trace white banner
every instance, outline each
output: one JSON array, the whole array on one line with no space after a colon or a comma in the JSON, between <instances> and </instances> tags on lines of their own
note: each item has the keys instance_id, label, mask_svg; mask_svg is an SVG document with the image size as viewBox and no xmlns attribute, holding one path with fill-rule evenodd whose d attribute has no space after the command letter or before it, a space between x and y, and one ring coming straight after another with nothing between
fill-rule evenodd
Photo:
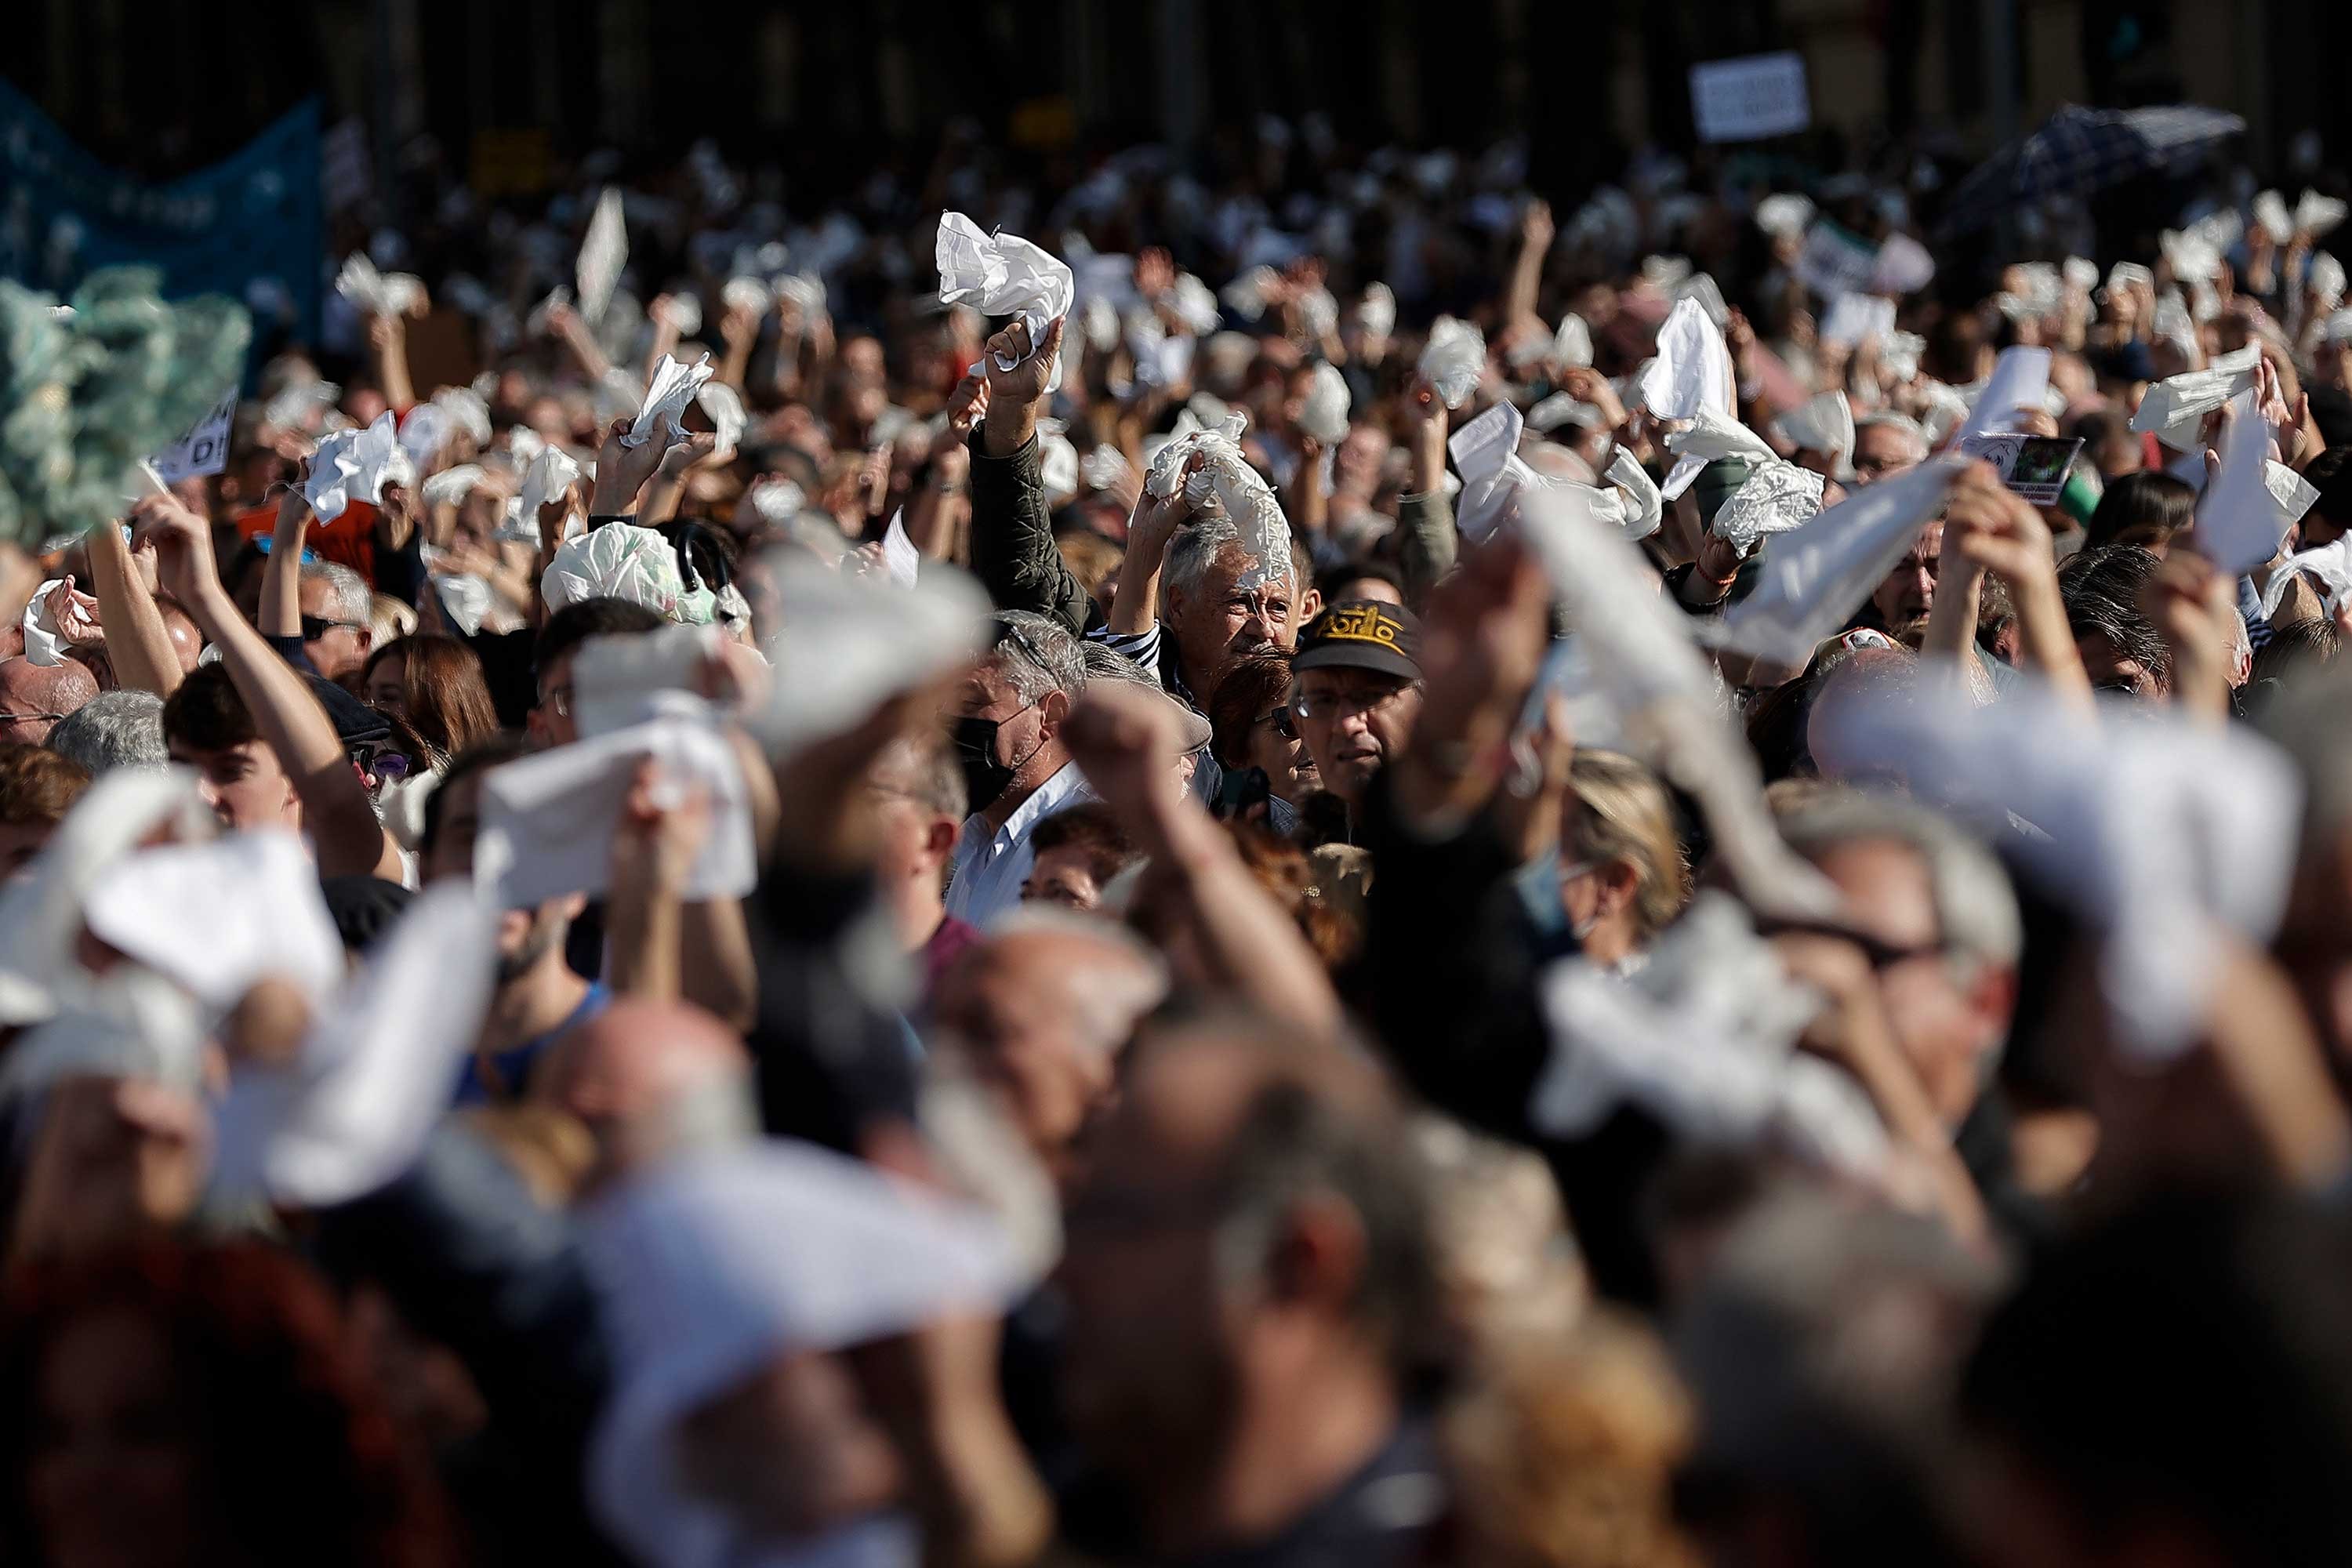
<instances>
[{"instance_id":1,"label":"white banner","mask_svg":"<svg viewBox=\"0 0 2352 1568\"><path fill-rule=\"evenodd\" d=\"M1790 51L1698 64L1690 68L1690 87L1694 120L1700 139L1711 143L1759 140L1801 132L1811 123L1804 63L1800 54Z\"/></svg>"}]
</instances>

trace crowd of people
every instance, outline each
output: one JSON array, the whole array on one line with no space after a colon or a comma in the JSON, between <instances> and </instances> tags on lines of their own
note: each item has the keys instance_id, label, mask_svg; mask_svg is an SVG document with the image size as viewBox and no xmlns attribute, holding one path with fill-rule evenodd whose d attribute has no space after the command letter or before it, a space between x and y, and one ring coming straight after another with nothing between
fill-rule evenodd
<instances>
[{"instance_id":1,"label":"crowd of people","mask_svg":"<svg viewBox=\"0 0 2352 1568\"><path fill-rule=\"evenodd\" d=\"M2221 152L2165 175L2162 235L2100 231L2074 199L2010 213L1990 271L1937 236L1954 168L1903 149L1847 171L1647 155L1556 214L1507 144L1477 157L1341 147L1323 126L1266 121L1192 162L1153 146L1037 171L962 132L822 211L706 144L661 170L585 163L543 203L412 189L406 228L346 213L319 341L253 300L255 374L218 463L146 467L119 520L15 556L0 663L0 1558L46 1563L1433 1564L1569 1568L2335 1564L2351 1561L2352 805L2352 334L2329 172L2290 207Z\"/></svg>"}]
</instances>

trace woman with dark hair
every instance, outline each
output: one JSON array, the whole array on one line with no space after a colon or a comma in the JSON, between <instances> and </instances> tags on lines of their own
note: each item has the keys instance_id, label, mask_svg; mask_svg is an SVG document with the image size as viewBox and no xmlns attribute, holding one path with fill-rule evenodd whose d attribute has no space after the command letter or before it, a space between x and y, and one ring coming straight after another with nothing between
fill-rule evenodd
<instances>
[{"instance_id":1,"label":"woman with dark hair","mask_svg":"<svg viewBox=\"0 0 2352 1568\"><path fill-rule=\"evenodd\" d=\"M411 1453L347 1347L340 1312L326 1288L290 1256L253 1243L205 1247L162 1242L82 1263L37 1266L16 1275L0 1321L0 1432L5 1432L0 1538L6 1561L72 1568L86 1564L360 1564L373 1568L423 1568L458 1560L439 1492Z\"/></svg>"},{"instance_id":2,"label":"woman with dark hair","mask_svg":"<svg viewBox=\"0 0 2352 1568\"><path fill-rule=\"evenodd\" d=\"M1286 833L1295 817L1294 808L1320 787L1319 775L1291 720L1286 706L1291 678L1288 655L1272 653L1241 658L1221 679L1206 710L1212 727L1211 753L1224 771L1230 787L1245 787L1253 771L1262 775L1273 826Z\"/></svg>"},{"instance_id":3,"label":"woman with dark hair","mask_svg":"<svg viewBox=\"0 0 2352 1568\"><path fill-rule=\"evenodd\" d=\"M478 657L461 638L436 634L405 637L377 649L363 667L363 687L367 700L384 714L405 721L431 750L436 766L499 731L495 708Z\"/></svg>"},{"instance_id":4,"label":"woman with dark hair","mask_svg":"<svg viewBox=\"0 0 2352 1568\"><path fill-rule=\"evenodd\" d=\"M2085 553L2116 544L2133 544L2161 552L2175 533L2189 527L2194 520L2197 493L2188 483L2161 471L2144 470L2121 476L2109 483L2086 524L2083 549Z\"/></svg>"}]
</instances>

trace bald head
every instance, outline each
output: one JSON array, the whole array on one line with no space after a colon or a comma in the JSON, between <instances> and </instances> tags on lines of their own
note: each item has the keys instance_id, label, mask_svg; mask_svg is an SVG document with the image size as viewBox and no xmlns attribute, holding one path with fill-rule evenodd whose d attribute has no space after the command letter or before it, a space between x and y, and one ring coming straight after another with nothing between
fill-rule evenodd
<instances>
[{"instance_id":1,"label":"bald head","mask_svg":"<svg viewBox=\"0 0 2352 1568\"><path fill-rule=\"evenodd\" d=\"M530 1098L574 1116L596 1136L600 1156L598 1180L612 1178L704 1143L757 1131L750 1097L751 1060L740 1038L715 1017L695 1006L624 997L562 1037L532 1078Z\"/></svg>"},{"instance_id":2,"label":"bald head","mask_svg":"<svg viewBox=\"0 0 2352 1568\"><path fill-rule=\"evenodd\" d=\"M38 666L26 658L17 657L0 661L0 741L38 744L45 741L55 721L72 713L99 694L99 682L87 668L70 660L56 666Z\"/></svg>"}]
</instances>

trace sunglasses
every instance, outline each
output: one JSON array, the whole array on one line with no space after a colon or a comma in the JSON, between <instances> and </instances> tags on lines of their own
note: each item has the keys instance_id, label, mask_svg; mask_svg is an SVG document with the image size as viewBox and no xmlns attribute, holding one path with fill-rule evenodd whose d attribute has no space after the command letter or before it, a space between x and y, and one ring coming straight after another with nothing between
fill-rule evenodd
<instances>
[{"instance_id":1,"label":"sunglasses","mask_svg":"<svg viewBox=\"0 0 2352 1568\"><path fill-rule=\"evenodd\" d=\"M404 753L393 751L381 751L371 753L362 752L355 754L354 759L364 771L383 783L408 777L412 767L412 760Z\"/></svg>"},{"instance_id":2,"label":"sunglasses","mask_svg":"<svg viewBox=\"0 0 2352 1568\"><path fill-rule=\"evenodd\" d=\"M341 620L333 620L308 616L299 617L302 640L318 641L333 629L363 629L364 624Z\"/></svg>"},{"instance_id":3,"label":"sunglasses","mask_svg":"<svg viewBox=\"0 0 2352 1568\"><path fill-rule=\"evenodd\" d=\"M1286 741L1295 741L1299 738L1291 710L1286 707L1277 707L1260 716L1259 722L1271 724L1279 737Z\"/></svg>"}]
</instances>

